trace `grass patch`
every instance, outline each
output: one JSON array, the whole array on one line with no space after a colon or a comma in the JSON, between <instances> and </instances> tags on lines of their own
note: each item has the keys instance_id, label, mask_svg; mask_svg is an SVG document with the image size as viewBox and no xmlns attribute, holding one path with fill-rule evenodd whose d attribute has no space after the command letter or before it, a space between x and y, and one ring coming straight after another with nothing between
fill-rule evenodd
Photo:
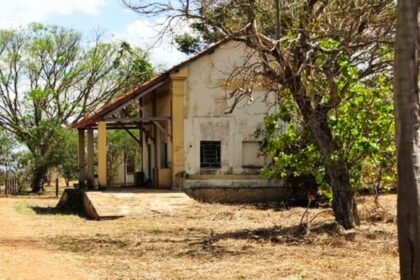
<instances>
[{"instance_id":1,"label":"grass patch","mask_svg":"<svg viewBox=\"0 0 420 280\"><path fill-rule=\"evenodd\" d=\"M26 219L38 230L36 238L53 250L64 253L68 252L80 259L86 268L96 272L94 279L283 279L398 279L398 263L397 234L395 222L395 196L384 196L380 198L384 208L378 209L373 207L373 200L368 197L359 203L359 208L362 219L361 226L349 232L336 225L330 211L315 208L308 210L308 220L316 219L310 223L300 223L305 208L257 207L250 205L193 204L177 212L166 214L145 211L141 216L101 221L89 221L74 215L62 215L54 212L51 206L57 200L27 199L17 202L14 206L18 213L38 217Z\"/></svg>"},{"instance_id":2,"label":"grass patch","mask_svg":"<svg viewBox=\"0 0 420 280\"><path fill-rule=\"evenodd\" d=\"M28 216L43 216L48 219L58 219L71 220L82 219L78 215L71 211L65 211L56 208L45 203L38 203L34 201L28 200L20 200L15 202L13 206L16 212L21 215Z\"/></svg>"},{"instance_id":3,"label":"grass patch","mask_svg":"<svg viewBox=\"0 0 420 280\"><path fill-rule=\"evenodd\" d=\"M36 215L36 212L29 206L28 202L24 201L18 201L14 204L14 208L17 213L23 215Z\"/></svg>"},{"instance_id":4,"label":"grass patch","mask_svg":"<svg viewBox=\"0 0 420 280\"><path fill-rule=\"evenodd\" d=\"M108 235L98 235L94 236L81 236L77 237L67 236L60 236L56 238L48 240L53 244L62 250L65 250L73 252L81 252L88 253L96 252L102 254L105 252L109 253L110 252L116 253L116 250L120 250L128 247L128 243L120 238L112 237Z\"/></svg>"}]
</instances>

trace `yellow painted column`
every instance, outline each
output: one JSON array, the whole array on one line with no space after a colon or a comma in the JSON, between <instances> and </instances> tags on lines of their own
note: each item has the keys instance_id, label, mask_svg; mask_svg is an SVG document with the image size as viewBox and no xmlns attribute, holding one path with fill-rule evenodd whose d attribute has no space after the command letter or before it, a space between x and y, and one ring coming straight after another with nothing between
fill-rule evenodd
<instances>
[{"instance_id":1,"label":"yellow painted column","mask_svg":"<svg viewBox=\"0 0 420 280\"><path fill-rule=\"evenodd\" d=\"M104 188L107 187L107 143L106 123L104 122L98 122L98 137L97 135L98 141L97 145L98 157L98 183L100 188Z\"/></svg>"},{"instance_id":2,"label":"yellow painted column","mask_svg":"<svg viewBox=\"0 0 420 280\"><path fill-rule=\"evenodd\" d=\"M87 187L91 189L94 185L94 136L93 129L89 128L88 130L87 128L87 171L86 169L87 175L86 173L87 181Z\"/></svg>"},{"instance_id":3,"label":"yellow painted column","mask_svg":"<svg viewBox=\"0 0 420 280\"><path fill-rule=\"evenodd\" d=\"M173 185L175 182L175 176L180 172L185 171L185 165L184 142L184 107L185 85L185 81L188 75L188 68L181 68L178 72L171 75L171 92L172 122L172 179Z\"/></svg>"},{"instance_id":4,"label":"yellow painted column","mask_svg":"<svg viewBox=\"0 0 420 280\"><path fill-rule=\"evenodd\" d=\"M79 129L78 132L78 159L79 175L78 173L79 187L81 188L85 188L86 174L85 151L85 133L84 129Z\"/></svg>"}]
</instances>

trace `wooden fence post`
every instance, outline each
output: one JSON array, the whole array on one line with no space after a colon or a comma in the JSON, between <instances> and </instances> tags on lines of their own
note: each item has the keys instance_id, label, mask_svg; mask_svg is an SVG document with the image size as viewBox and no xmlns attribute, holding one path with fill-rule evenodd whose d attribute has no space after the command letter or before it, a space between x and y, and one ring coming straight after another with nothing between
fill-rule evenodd
<instances>
[{"instance_id":1,"label":"wooden fence post","mask_svg":"<svg viewBox=\"0 0 420 280\"><path fill-rule=\"evenodd\" d=\"M8 180L6 177L5 182L5 196L8 197Z\"/></svg>"},{"instance_id":2,"label":"wooden fence post","mask_svg":"<svg viewBox=\"0 0 420 280\"><path fill-rule=\"evenodd\" d=\"M60 196L59 195L59 180L57 177L55 183L56 197Z\"/></svg>"}]
</instances>

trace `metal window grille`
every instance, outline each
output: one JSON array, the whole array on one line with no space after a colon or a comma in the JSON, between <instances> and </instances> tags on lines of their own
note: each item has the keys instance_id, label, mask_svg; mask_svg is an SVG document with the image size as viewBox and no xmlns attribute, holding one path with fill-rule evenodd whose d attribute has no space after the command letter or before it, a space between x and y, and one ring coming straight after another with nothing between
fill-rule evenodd
<instances>
[{"instance_id":1,"label":"metal window grille","mask_svg":"<svg viewBox=\"0 0 420 280\"><path fill-rule=\"evenodd\" d=\"M220 168L221 166L221 142L219 141L201 141L200 144L200 167L203 168Z\"/></svg>"}]
</instances>

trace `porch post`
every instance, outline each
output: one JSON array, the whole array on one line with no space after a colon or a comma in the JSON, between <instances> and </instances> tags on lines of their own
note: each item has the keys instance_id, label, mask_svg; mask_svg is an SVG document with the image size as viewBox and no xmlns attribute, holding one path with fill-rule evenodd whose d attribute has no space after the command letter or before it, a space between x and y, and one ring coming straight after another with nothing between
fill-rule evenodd
<instances>
[{"instance_id":1,"label":"porch post","mask_svg":"<svg viewBox=\"0 0 420 280\"><path fill-rule=\"evenodd\" d=\"M93 188L94 186L94 135L93 130L94 129L91 128L87 129L87 179L87 187L89 188Z\"/></svg>"},{"instance_id":2,"label":"porch post","mask_svg":"<svg viewBox=\"0 0 420 280\"><path fill-rule=\"evenodd\" d=\"M84 129L78 129L78 162L79 172L78 176L79 184L79 188L84 188L85 186L86 174L85 153L85 133Z\"/></svg>"},{"instance_id":3,"label":"porch post","mask_svg":"<svg viewBox=\"0 0 420 280\"><path fill-rule=\"evenodd\" d=\"M106 141L107 143L106 134L106 122L98 122L98 184L100 188L104 188L107 187L107 152Z\"/></svg>"},{"instance_id":4,"label":"porch post","mask_svg":"<svg viewBox=\"0 0 420 280\"><path fill-rule=\"evenodd\" d=\"M172 182L174 186L175 180L175 176L180 172L184 171L185 160L184 149L184 98L185 92L184 83L187 78L188 74L188 68L181 68L178 72L171 75L171 106L172 110L171 114L172 126L171 124L172 132L172 139L173 137L172 146Z\"/></svg>"}]
</instances>

